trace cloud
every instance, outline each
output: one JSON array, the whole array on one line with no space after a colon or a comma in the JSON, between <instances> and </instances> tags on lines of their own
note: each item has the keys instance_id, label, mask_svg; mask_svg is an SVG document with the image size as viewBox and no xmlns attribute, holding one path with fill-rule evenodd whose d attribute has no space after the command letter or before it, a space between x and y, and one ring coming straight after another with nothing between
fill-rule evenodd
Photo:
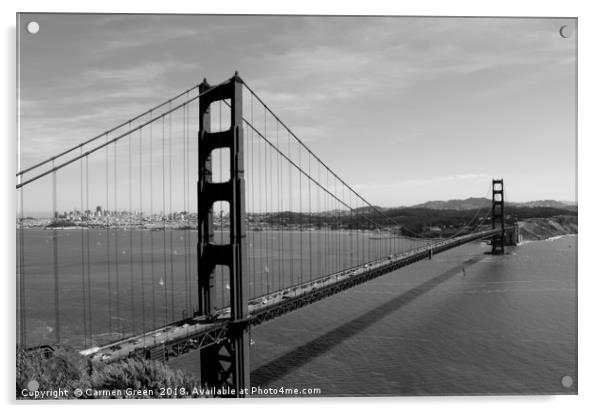
<instances>
[{"instance_id":1,"label":"cloud","mask_svg":"<svg viewBox=\"0 0 602 413\"><path fill-rule=\"evenodd\" d=\"M135 66L107 69L94 68L86 71L78 81L78 86L62 92L57 84L52 93L40 99L24 99L20 100L21 120L21 160L23 165L34 163L90 138L125 121L130 118L141 113L181 91L171 89L165 81L177 66L180 70L187 65L173 62L143 63Z\"/></svg>"},{"instance_id":2,"label":"cloud","mask_svg":"<svg viewBox=\"0 0 602 413\"><path fill-rule=\"evenodd\" d=\"M45 49L28 43L21 53L27 63L21 85L22 163L33 162L87 138L150 107L205 77L218 81L230 76L235 68L287 125L322 158L351 182L378 182L362 186L379 200L400 189L417 193L419 188L453 187L455 182L485 181L491 177L467 173L461 166L477 160L475 168L519 170L523 157L509 160L487 157L492 142L502 139L508 149L535 130L532 123L548 114L542 108L564 100L553 94L567 93L575 66L575 44L558 36L558 19L510 19L315 17L243 16L132 16L87 16L87 21L69 18ZM558 115L564 108L555 108L548 127L550 137L570 128L570 116ZM399 182L382 182L382 171L420 169L428 165L429 179L405 172ZM530 145L520 145L533 170L548 171L552 168L530 152ZM362 172L353 166L362 162ZM245 105L245 115L249 117L249 105ZM482 165L484 158L492 165Z\"/></svg>"},{"instance_id":3,"label":"cloud","mask_svg":"<svg viewBox=\"0 0 602 413\"><path fill-rule=\"evenodd\" d=\"M451 182L457 183L461 181L473 183L479 183L492 180L492 174L476 173L474 174L457 174L437 176L427 178L415 179L409 179L395 182L371 184L363 184L357 185L358 189L373 189L394 190L409 189L427 186L441 186Z\"/></svg>"},{"instance_id":4,"label":"cloud","mask_svg":"<svg viewBox=\"0 0 602 413\"><path fill-rule=\"evenodd\" d=\"M138 48L153 46L154 47L160 47L164 44L184 39L188 39L197 35L195 30L184 28L174 28L168 31L156 31L152 28L140 28L125 33L121 33L107 41L104 52L106 53L118 51L127 51L128 53Z\"/></svg>"}]
</instances>

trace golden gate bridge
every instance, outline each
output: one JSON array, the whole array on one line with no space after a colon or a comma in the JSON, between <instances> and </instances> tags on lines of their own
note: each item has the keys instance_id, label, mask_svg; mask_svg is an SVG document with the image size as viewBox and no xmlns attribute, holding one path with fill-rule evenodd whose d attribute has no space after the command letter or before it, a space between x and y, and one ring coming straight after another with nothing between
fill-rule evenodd
<instances>
[{"instance_id":1,"label":"golden gate bridge","mask_svg":"<svg viewBox=\"0 0 602 413\"><path fill-rule=\"evenodd\" d=\"M517 225L506 222L503 180L492 180L490 208L482 207L450 236L426 239L365 199L320 159L237 74L216 86L205 81L96 136L18 172L17 271L17 312L18 346L32 347L44 344L64 344L77 348L83 355L106 362L137 356L163 361L191 351L201 351L201 382L208 387L248 388L250 384L249 353L251 327L257 325L439 253L478 240L491 240L492 254L503 254L505 245L517 243Z\"/></svg>"}]
</instances>

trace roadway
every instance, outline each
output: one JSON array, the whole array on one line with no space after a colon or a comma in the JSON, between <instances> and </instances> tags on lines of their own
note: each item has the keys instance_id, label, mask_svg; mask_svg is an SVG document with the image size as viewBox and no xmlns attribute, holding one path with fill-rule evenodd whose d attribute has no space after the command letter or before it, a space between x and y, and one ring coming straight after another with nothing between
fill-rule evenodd
<instances>
[{"instance_id":1,"label":"roadway","mask_svg":"<svg viewBox=\"0 0 602 413\"><path fill-rule=\"evenodd\" d=\"M95 360L109 362L137 355L146 358L164 360L212 345L228 339L228 329L234 322L257 325L367 281L418 261L430 258L434 255L467 243L488 238L498 233L500 229L488 230L440 241L402 253L375 260L310 281L255 298L249 301L249 316L244 320L231 321L229 308L220 309L212 316L198 316L172 323L145 333L117 341L103 346L90 348L80 351L82 355L90 357Z\"/></svg>"}]
</instances>

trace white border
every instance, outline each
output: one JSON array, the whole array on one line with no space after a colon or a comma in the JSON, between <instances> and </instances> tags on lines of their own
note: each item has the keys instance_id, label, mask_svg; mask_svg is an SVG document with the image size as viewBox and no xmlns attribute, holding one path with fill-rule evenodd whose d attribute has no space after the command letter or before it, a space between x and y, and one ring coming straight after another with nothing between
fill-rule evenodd
<instances>
[{"instance_id":1,"label":"white border","mask_svg":"<svg viewBox=\"0 0 602 413\"><path fill-rule=\"evenodd\" d=\"M472 412L505 412L512 409L566 413L570 410L589 411L602 404L596 397L600 386L601 333L599 315L602 290L600 265L595 265L597 248L596 235L602 234L600 226L594 215L600 208L600 157L602 153L599 142L602 138L600 131L600 74L601 16L593 1L542 1L508 0L495 2L471 1L430 1L398 2L374 0L355 3L321 0L307 0L293 4L275 1L250 1L206 2L202 1L136 2L127 3L122 0L105 0L98 2L64 1L21 1L10 4L5 0L0 7L3 33L2 74L4 97L1 102L4 130L2 142L2 192L4 201L0 204L4 230L0 246L4 268L3 309L4 343L0 365L2 399L9 410L19 406L27 411L79 409L105 412L110 401L83 404L79 402L14 404L14 299L15 241L14 231L16 150L15 23L17 11L157 13L326 14L458 15L517 16L558 16L579 18L579 203L580 211L579 264L579 396L524 397L520 396L490 397L438 397L321 399L221 401L179 401L179 407L190 409L243 409L248 413L273 408L295 412L321 407L332 408L340 406L346 411L362 411L373 406L378 409L445 411ZM161 412L167 405L162 401L137 402L137 408Z\"/></svg>"}]
</instances>

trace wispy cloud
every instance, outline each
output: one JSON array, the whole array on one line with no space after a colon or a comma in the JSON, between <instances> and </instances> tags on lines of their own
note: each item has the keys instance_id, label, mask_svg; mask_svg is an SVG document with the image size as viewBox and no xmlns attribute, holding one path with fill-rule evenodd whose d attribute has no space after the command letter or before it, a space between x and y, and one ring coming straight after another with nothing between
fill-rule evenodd
<instances>
[{"instance_id":1,"label":"wispy cloud","mask_svg":"<svg viewBox=\"0 0 602 413\"><path fill-rule=\"evenodd\" d=\"M575 118L570 92L574 89L575 43L558 35L559 20L544 19L378 18L334 18L261 16L87 16L81 19L50 15L43 24L56 24L53 36L22 43L22 163L31 162L95 134L159 102L207 76L213 83L227 78L236 69L302 140L351 182L360 183L362 191L393 204L410 203L451 188L467 189L469 182L483 183L492 177L472 170L489 170L506 176L517 170L525 171L523 180L537 185L539 174L559 175L558 162L574 163L570 132ZM574 188L560 190L549 184L550 197L569 197ZM539 157L537 139L547 145L548 157ZM395 201L396 191L408 199ZM395 181L385 172L395 170ZM519 196L530 197L528 190Z\"/></svg>"},{"instance_id":2,"label":"wispy cloud","mask_svg":"<svg viewBox=\"0 0 602 413\"><path fill-rule=\"evenodd\" d=\"M484 173L477 173L475 174L462 174L437 176L420 179L412 179L386 183L362 184L356 185L360 189L381 189L385 190L404 189L409 189L427 186L440 186L452 182L465 184L466 182L479 184L487 181L491 181L493 175Z\"/></svg>"}]
</instances>

